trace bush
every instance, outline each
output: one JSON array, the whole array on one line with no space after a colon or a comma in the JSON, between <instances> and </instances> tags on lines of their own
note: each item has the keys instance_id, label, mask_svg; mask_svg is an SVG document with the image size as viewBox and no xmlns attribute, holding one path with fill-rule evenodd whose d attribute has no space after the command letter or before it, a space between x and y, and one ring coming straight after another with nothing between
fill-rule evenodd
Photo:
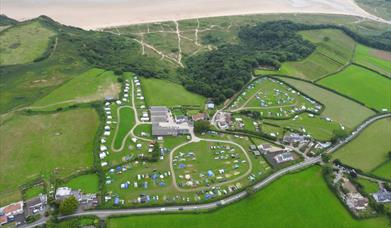
<instances>
[{"instance_id":1,"label":"bush","mask_svg":"<svg viewBox=\"0 0 391 228\"><path fill-rule=\"evenodd\" d=\"M210 129L210 125L209 121L203 120L198 121L194 122L194 132L197 133L202 133L208 131Z\"/></svg>"}]
</instances>

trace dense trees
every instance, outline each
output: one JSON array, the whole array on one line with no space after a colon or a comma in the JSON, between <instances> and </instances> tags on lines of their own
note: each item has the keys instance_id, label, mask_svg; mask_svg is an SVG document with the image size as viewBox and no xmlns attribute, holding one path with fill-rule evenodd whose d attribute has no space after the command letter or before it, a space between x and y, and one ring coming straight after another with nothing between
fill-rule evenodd
<instances>
[{"instance_id":1,"label":"dense trees","mask_svg":"<svg viewBox=\"0 0 391 228\"><path fill-rule=\"evenodd\" d=\"M74 213L77 209L79 205L79 203L75 197L73 196L70 197L65 199L60 203L59 210L59 212L63 215L68 215Z\"/></svg>"},{"instance_id":2,"label":"dense trees","mask_svg":"<svg viewBox=\"0 0 391 228\"><path fill-rule=\"evenodd\" d=\"M198 121L194 122L194 129L195 133L202 133L208 131L210 129L210 125L209 121L203 120Z\"/></svg>"},{"instance_id":3,"label":"dense trees","mask_svg":"<svg viewBox=\"0 0 391 228\"><path fill-rule=\"evenodd\" d=\"M280 66L280 62L297 60L305 57L311 53L316 47L308 41L304 40L297 32L298 25L288 21L276 21L271 22L261 23L255 26L248 26L241 28L238 34L241 42L237 44L221 45L218 49L191 57L186 60L186 67L184 71L184 78L183 83L188 90L210 97L217 103L220 103L233 95L242 88L242 86L250 80L252 69L260 65L265 65L277 68Z\"/></svg>"}]
</instances>

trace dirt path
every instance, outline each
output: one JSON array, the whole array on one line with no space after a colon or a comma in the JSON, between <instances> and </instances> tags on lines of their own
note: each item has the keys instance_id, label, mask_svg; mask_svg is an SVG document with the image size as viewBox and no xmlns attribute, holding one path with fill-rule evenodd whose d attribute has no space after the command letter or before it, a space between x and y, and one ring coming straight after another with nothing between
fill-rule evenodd
<instances>
[{"instance_id":1,"label":"dirt path","mask_svg":"<svg viewBox=\"0 0 391 228\"><path fill-rule=\"evenodd\" d=\"M178 60L177 60L179 64L183 67L184 67L182 63L182 57L181 42L181 37L180 33L179 24L177 21L174 21L176 28L177 39L178 45Z\"/></svg>"}]
</instances>

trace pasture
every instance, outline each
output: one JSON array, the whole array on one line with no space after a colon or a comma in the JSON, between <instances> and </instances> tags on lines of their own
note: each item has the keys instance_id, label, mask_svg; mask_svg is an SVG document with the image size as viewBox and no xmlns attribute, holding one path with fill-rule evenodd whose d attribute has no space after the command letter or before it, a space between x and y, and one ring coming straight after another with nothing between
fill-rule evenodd
<instances>
[{"instance_id":1,"label":"pasture","mask_svg":"<svg viewBox=\"0 0 391 228\"><path fill-rule=\"evenodd\" d=\"M191 105L203 106L206 100L206 98L188 91L182 86L178 84L164 80L159 79L147 78L141 78L142 86L146 101L149 106L155 106L159 105L166 106Z\"/></svg>"},{"instance_id":2,"label":"pasture","mask_svg":"<svg viewBox=\"0 0 391 228\"><path fill-rule=\"evenodd\" d=\"M374 169L371 173L380 177L387 178L389 180L391 180L391 162L389 159L388 161L382 164L378 167Z\"/></svg>"},{"instance_id":3,"label":"pasture","mask_svg":"<svg viewBox=\"0 0 391 228\"><path fill-rule=\"evenodd\" d=\"M318 81L318 83L322 85L337 91L343 94L353 98L363 103L367 106L375 109L379 111L384 109L391 110L391 79L384 77L364 68L358 66L352 65L342 71Z\"/></svg>"},{"instance_id":4,"label":"pasture","mask_svg":"<svg viewBox=\"0 0 391 228\"><path fill-rule=\"evenodd\" d=\"M386 118L377 121L371 125L367 128L359 135L352 141L338 150L333 154L333 159L339 159L343 163L348 165L362 170L366 172L370 172L383 163L388 160L388 153L391 149L391 130L390 126L391 122L391 118Z\"/></svg>"},{"instance_id":5,"label":"pasture","mask_svg":"<svg viewBox=\"0 0 391 228\"><path fill-rule=\"evenodd\" d=\"M93 68L75 77L36 102L32 105L31 109L36 110L55 110L61 107L66 107L74 104L91 102L93 101L102 100L106 97L110 97L117 98L120 90L120 86L116 80L117 78L113 72L95 68Z\"/></svg>"},{"instance_id":6,"label":"pasture","mask_svg":"<svg viewBox=\"0 0 391 228\"><path fill-rule=\"evenodd\" d=\"M306 58L300 61L290 62L285 62L278 71L262 70L257 70L254 72L258 75L271 74L287 75L301 78L309 80L314 80L337 71L345 65L348 64L354 51L355 43L352 39L341 31L333 29L323 29L319 30L300 31L300 33L303 37L316 45L316 50Z\"/></svg>"},{"instance_id":7,"label":"pasture","mask_svg":"<svg viewBox=\"0 0 391 228\"><path fill-rule=\"evenodd\" d=\"M24 198L26 199L30 199L39 195L39 194L44 193L44 190L42 185L36 185L32 187L27 189L24 193Z\"/></svg>"},{"instance_id":8,"label":"pasture","mask_svg":"<svg viewBox=\"0 0 391 228\"><path fill-rule=\"evenodd\" d=\"M321 114L321 116L330 118L334 121L340 123L344 126L349 128L353 128L358 125L363 121L370 116L376 114L371 110L351 100L334 93L315 85L311 83L293 79L289 78L279 77L279 78L292 86L302 92L318 101L323 104L325 108Z\"/></svg>"},{"instance_id":9,"label":"pasture","mask_svg":"<svg viewBox=\"0 0 391 228\"><path fill-rule=\"evenodd\" d=\"M48 48L50 40L55 34L55 32L49 29L37 21L33 21L35 22L30 22L21 24L8 29L0 34L0 53L1 51L0 65L23 64L32 62L36 59L42 56Z\"/></svg>"},{"instance_id":10,"label":"pasture","mask_svg":"<svg viewBox=\"0 0 391 228\"><path fill-rule=\"evenodd\" d=\"M370 181L366 179L362 178L358 178L356 179L358 183L360 183L363 187L364 191L369 194L372 193L378 192L379 191L379 187L378 183Z\"/></svg>"},{"instance_id":11,"label":"pasture","mask_svg":"<svg viewBox=\"0 0 391 228\"><path fill-rule=\"evenodd\" d=\"M388 221L385 217L373 219L357 220L352 218L349 213L335 196L328 188L322 177L319 167L312 167L301 172L285 176L274 182L259 192L245 199L231 205L209 213L193 214L149 215L136 215L127 217L113 218L108 218L108 228L127 227L139 227L143 226L154 227L254 227L333 227L387 227ZM277 201L279 205L275 207L269 206L275 204ZM296 186L291 188L287 192L287 186Z\"/></svg>"},{"instance_id":12,"label":"pasture","mask_svg":"<svg viewBox=\"0 0 391 228\"><path fill-rule=\"evenodd\" d=\"M386 75L391 78L391 63L390 65L391 57L391 52L384 51L375 49L359 44L358 44L355 50L354 61L355 63L360 64L367 67L372 69L378 72Z\"/></svg>"},{"instance_id":13,"label":"pasture","mask_svg":"<svg viewBox=\"0 0 391 228\"><path fill-rule=\"evenodd\" d=\"M98 116L95 110L85 108L52 114L36 115L17 115L0 126L0 138L2 143L0 144L1 160L5 162L0 167L0 171L2 174L0 178L0 196L4 192L16 190L18 186L41 176L47 177L51 174L56 174L60 177L66 176L81 170L91 168L93 164L93 142L98 126ZM10 170L17 170L17 172L10 172Z\"/></svg>"},{"instance_id":14,"label":"pasture","mask_svg":"<svg viewBox=\"0 0 391 228\"><path fill-rule=\"evenodd\" d=\"M99 190L99 180L98 175L94 174L88 174L84 175L78 176L72 179L68 182L64 184L66 186L76 190L80 190L85 193L97 193Z\"/></svg>"}]
</instances>

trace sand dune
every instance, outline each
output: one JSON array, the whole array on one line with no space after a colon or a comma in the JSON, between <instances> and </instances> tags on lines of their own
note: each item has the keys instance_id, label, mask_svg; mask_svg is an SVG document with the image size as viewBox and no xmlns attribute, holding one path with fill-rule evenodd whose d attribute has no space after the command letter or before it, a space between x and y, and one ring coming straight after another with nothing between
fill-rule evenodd
<instances>
[{"instance_id":1,"label":"sand dune","mask_svg":"<svg viewBox=\"0 0 391 228\"><path fill-rule=\"evenodd\" d=\"M215 16L235 15L265 13L315 13L338 14L355 15L382 21L383 20L367 13L356 5L353 0L150 0L146 1L134 0L1 0L1 13L19 20L29 19L42 15L46 15L62 23L88 29L94 29L102 27L141 23L204 17Z\"/></svg>"}]
</instances>

